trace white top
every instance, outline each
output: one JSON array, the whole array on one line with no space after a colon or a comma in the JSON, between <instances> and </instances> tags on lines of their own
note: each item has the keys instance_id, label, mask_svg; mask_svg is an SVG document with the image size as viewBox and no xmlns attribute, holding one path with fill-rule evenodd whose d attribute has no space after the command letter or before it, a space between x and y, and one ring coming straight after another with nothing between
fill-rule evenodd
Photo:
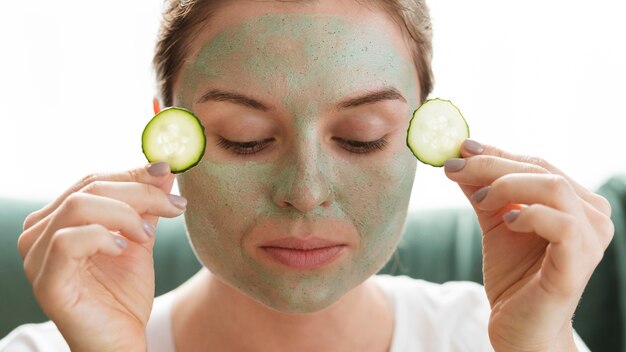
<instances>
[{"instance_id":1,"label":"white top","mask_svg":"<svg viewBox=\"0 0 626 352\"><path fill-rule=\"evenodd\" d=\"M392 306L395 322L391 348L390 352L453 351L494 351L490 344L487 330L490 308L483 286L470 281L454 281L438 284L404 276L375 275L371 278L383 289ZM62 336L52 321L43 323L21 325L0 341L0 352L70 351ZM175 290L155 298L151 315L146 332L149 352L174 352L174 347L171 323L171 308ZM574 338L579 351L584 352L590 351L574 330Z\"/></svg>"}]
</instances>

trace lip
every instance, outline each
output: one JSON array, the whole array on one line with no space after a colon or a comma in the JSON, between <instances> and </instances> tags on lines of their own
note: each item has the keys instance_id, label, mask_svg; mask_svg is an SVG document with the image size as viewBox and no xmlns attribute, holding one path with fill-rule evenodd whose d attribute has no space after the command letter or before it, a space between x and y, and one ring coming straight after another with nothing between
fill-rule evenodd
<instances>
[{"instance_id":1,"label":"lip","mask_svg":"<svg viewBox=\"0 0 626 352\"><path fill-rule=\"evenodd\" d=\"M266 258L276 263L295 269L310 269L319 268L329 264L334 261L345 251L347 244L316 237L303 239L298 237L288 237L263 243L259 247Z\"/></svg>"},{"instance_id":2,"label":"lip","mask_svg":"<svg viewBox=\"0 0 626 352\"><path fill-rule=\"evenodd\" d=\"M345 245L337 245L333 246L311 249L299 249L276 247L260 247L270 260L294 269L315 269L329 264L336 260L344 251L347 246Z\"/></svg>"},{"instance_id":3,"label":"lip","mask_svg":"<svg viewBox=\"0 0 626 352\"><path fill-rule=\"evenodd\" d=\"M274 247L286 249L305 250L310 250L347 245L344 243L323 239L318 237L309 238L305 239L296 237L288 237L263 243L259 247Z\"/></svg>"}]
</instances>

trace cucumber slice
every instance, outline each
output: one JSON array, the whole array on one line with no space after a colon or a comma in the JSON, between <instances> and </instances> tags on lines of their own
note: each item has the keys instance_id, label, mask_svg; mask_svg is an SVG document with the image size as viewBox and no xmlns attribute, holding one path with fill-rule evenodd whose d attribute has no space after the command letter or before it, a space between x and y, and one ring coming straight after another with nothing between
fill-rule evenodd
<instances>
[{"instance_id":1,"label":"cucumber slice","mask_svg":"<svg viewBox=\"0 0 626 352\"><path fill-rule=\"evenodd\" d=\"M436 98L427 100L414 112L409 124L406 143L417 159L426 164L437 167L442 167L447 159L460 157L461 144L470 136L469 127L459 109L448 100Z\"/></svg>"},{"instance_id":2,"label":"cucumber slice","mask_svg":"<svg viewBox=\"0 0 626 352\"><path fill-rule=\"evenodd\" d=\"M204 128L199 119L191 112L185 109L174 107L169 107L161 111L150 120L144 129L142 135L142 150L147 159L150 163L159 162L168 162L173 173L181 173L191 168L200 162L204 154L205 150L206 140Z\"/></svg>"}]
</instances>

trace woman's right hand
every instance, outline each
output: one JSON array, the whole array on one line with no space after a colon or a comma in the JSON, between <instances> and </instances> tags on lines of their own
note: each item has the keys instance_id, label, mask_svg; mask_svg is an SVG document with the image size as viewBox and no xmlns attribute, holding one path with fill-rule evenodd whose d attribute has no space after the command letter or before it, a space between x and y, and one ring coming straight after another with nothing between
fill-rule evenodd
<instances>
[{"instance_id":1,"label":"woman's right hand","mask_svg":"<svg viewBox=\"0 0 626 352\"><path fill-rule=\"evenodd\" d=\"M114 174L91 175L82 179L52 203L28 216L24 223L24 231L18 239L18 251L24 262L25 273L33 288L35 297L42 309L55 324L73 351L132 351L146 350L145 328L149 318L154 297L154 280L153 251L155 227L159 217L175 217L183 213L186 203L184 198L169 194L173 185L174 177L166 163L158 163L142 168Z\"/></svg>"}]
</instances>

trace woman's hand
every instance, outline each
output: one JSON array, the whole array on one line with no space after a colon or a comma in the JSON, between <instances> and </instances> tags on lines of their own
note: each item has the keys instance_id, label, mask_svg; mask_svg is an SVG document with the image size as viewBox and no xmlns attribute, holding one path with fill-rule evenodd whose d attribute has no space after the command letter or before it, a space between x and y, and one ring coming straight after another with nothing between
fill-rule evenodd
<instances>
[{"instance_id":1,"label":"woman's hand","mask_svg":"<svg viewBox=\"0 0 626 352\"><path fill-rule=\"evenodd\" d=\"M35 297L43 310L56 325L73 351L108 351L145 350L145 327L149 318L154 297L154 274L152 254L157 217L175 217L183 212L186 202L182 197L168 195L175 179L165 162L116 174L93 175L83 178L55 201L26 218L23 231L18 240L19 255L23 258L26 276L32 285Z\"/></svg>"},{"instance_id":2,"label":"woman's hand","mask_svg":"<svg viewBox=\"0 0 626 352\"><path fill-rule=\"evenodd\" d=\"M449 159L445 165L445 174L459 185L472 204L483 232L483 268L485 289L492 309L489 325L489 334L492 345L498 351L575 351L571 320L586 285L613 237L614 227L610 219L611 207L606 199L585 189L555 167L539 158L511 154L491 146L484 146L466 139L462 151L463 159Z\"/></svg>"}]
</instances>

